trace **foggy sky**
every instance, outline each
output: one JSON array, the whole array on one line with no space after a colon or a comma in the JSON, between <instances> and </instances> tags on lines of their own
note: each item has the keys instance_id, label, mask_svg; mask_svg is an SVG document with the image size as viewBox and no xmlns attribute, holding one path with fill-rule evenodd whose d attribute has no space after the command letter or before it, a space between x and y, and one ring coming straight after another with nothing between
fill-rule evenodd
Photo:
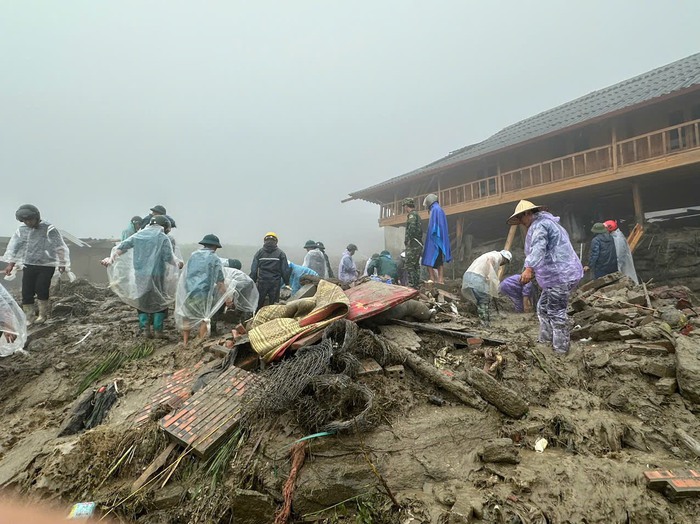
<instances>
[{"instance_id":1,"label":"foggy sky","mask_svg":"<svg viewBox=\"0 0 700 524\"><path fill-rule=\"evenodd\" d=\"M582 95L697 52L700 1L475 2L471 1L219 1L0 1L0 236L10 236L17 226L13 212L22 203L35 203L50 222L81 237L117 237L133 214L145 215L154 204L163 204L178 222L177 237L183 242L195 242L208 232L218 234L224 244L258 245L266 231L277 231L281 245L302 245L306 239L323 240L330 252L339 253L348 242L355 242L365 254L382 248L377 206L363 202L339 203L351 192L412 170L467 144L477 142L512 123Z\"/></svg>"}]
</instances>

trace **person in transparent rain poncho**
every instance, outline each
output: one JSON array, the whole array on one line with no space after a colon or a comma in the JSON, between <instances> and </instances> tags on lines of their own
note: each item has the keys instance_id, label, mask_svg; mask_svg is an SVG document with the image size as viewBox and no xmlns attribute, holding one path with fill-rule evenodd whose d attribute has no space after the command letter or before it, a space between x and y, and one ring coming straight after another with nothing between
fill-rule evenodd
<instances>
[{"instance_id":1,"label":"person in transparent rain poncho","mask_svg":"<svg viewBox=\"0 0 700 524\"><path fill-rule=\"evenodd\" d=\"M70 265L69 250L57 228L41 218L38 208L28 203L19 207L15 215L17 220L23 223L11 237L2 260L8 263L5 269L6 277L12 277L18 269L23 269L22 284L22 307L27 318L28 325L44 323L49 317L49 293L51 281L56 269L63 274ZM35 299L38 304L38 316L35 318Z\"/></svg>"},{"instance_id":2,"label":"person in transparent rain poncho","mask_svg":"<svg viewBox=\"0 0 700 524\"><path fill-rule=\"evenodd\" d=\"M633 280L635 284L639 284L638 276L637 276L632 254L627 240L624 235L619 229L616 220L608 220L603 223L605 227L610 233L615 244L617 259L618 270Z\"/></svg>"},{"instance_id":3,"label":"person in transparent rain poncho","mask_svg":"<svg viewBox=\"0 0 700 524\"><path fill-rule=\"evenodd\" d=\"M0 284L0 357L7 357L18 351L22 351L27 339L27 323L25 314L8 291Z\"/></svg>"},{"instance_id":4,"label":"person in transparent rain poncho","mask_svg":"<svg viewBox=\"0 0 700 524\"><path fill-rule=\"evenodd\" d=\"M567 311L569 295L583 276L583 267L570 241L568 233L559 223L559 218L546 211L542 207L522 199L516 207L515 211L506 222L511 225L524 225L527 229L525 241L525 268L521 275L521 283L526 284L535 278L542 291L536 307L540 325L539 342L552 344L554 351L559 354L566 354L570 347L570 326Z\"/></svg>"},{"instance_id":5,"label":"person in transparent rain poncho","mask_svg":"<svg viewBox=\"0 0 700 524\"><path fill-rule=\"evenodd\" d=\"M476 304L478 316L482 324L487 327L490 323L490 305L492 297L498 297L500 280L498 274L499 268L512 260L512 254L506 250L500 251L490 251L478 257L469 267L463 276L461 291L463 296L469 301Z\"/></svg>"},{"instance_id":6,"label":"person in transparent rain poncho","mask_svg":"<svg viewBox=\"0 0 700 524\"><path fill-rule=\"evenodd\" d=\"M326 262L323 252L319 249L317 244L314 240L309 240L305 243L304 247L307 251L303 261L302 266L309 268L316 272L320 277L325 279L329 278Z\"/></svg>"},{"instance_id":7,"label":"person in transparent rain poncho","mask_svg":"<svg viewBox=\"0 0 700 524\"><path fill-rule=\"evenodd\" d=\"M168 307L174 302L179 274L182 264L182 257L175 253L172 242L165 232L169 227L169 221L163 216L153 216L150 224L122 242L112 250L111 256L100 262L108 268L110 287L125 303L138 309L139 332L147 337L165 338L163 327ZM152 314L153 334L149 321Z\"/></svg>"},{"instance_id":8,"label":"person in transparent rain poncho","mask_svg":"<svg viewBox=\"0 0 700 524\"><path fill-rule=\"evenodd\" d=\"M216 254L216 250L222 247L218 237L213 234L207 234L199 243L203 248L194 252L184 266L179 280L175 303L175 319L178 329L182 332L184 345L188 344L189 337L191 330L199 328L199 337L204 338L211 332L215 331L216 317L225 305L230 307L233 303L232 294L227 288L224 274L224 267L221 260Z\"/></svg>"}]
</instances>

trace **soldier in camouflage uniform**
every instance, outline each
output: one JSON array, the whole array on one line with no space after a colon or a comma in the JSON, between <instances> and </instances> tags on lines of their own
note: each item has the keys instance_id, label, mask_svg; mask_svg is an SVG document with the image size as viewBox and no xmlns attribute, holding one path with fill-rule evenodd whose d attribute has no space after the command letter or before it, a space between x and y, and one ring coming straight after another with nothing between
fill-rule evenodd
<instances>
[{"instance_id":1,"label":"soldier in camouflage uniform","mask_svg":"<svg viewBox=\"0 0 700 524\"><path fill-rule=\"evenodd\" d=\"M409 286L418 289L420 282L420 267L419 262L423 247L422 239L423 235L422 221L418 213L415 209L415 202L413 198L405 198L402 202L402 207L408 211L406 224L405 239L405 248L406 257L405 268L408 275L408 280Z\"/></svg>"}]
</instances>

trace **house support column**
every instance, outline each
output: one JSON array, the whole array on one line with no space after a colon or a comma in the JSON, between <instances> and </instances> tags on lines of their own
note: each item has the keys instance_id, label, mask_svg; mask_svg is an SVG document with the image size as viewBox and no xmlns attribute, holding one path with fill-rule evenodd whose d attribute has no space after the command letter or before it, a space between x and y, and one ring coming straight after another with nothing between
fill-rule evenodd
<instances>
[{"instance_id":1,"label":"house support column","mask_svg":"<svg viewBox=\"0 0 700 524\"><path fill-rule=\"evenodd\" d=\"M633 202L634 208L635 220L637 224L643 225L644 221L644 215L643 204L640 185L637 181L632 183L632 190Z\"/></svg>"}]
</instances>

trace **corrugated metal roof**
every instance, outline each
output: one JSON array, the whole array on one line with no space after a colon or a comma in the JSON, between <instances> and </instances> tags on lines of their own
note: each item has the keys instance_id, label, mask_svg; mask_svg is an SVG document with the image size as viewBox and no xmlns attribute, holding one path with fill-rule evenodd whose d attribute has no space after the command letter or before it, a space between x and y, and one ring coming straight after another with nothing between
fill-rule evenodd
<instances>
[{"instance_id":1,"label":"corrugated metal roof","mask_svg":"<svg viewBox=\"0 0 700 524\"><path fill-rule=\"evenodd\" d=\"M552 109L546 111L507 127L480 143L469 145L418 169L350 194L353 198L365 198L371 193L400 182L431 172L514 145L640 104L700 84L700 53L698 53L603 89L596 91Z\"/></svg>"}]
</instances>

